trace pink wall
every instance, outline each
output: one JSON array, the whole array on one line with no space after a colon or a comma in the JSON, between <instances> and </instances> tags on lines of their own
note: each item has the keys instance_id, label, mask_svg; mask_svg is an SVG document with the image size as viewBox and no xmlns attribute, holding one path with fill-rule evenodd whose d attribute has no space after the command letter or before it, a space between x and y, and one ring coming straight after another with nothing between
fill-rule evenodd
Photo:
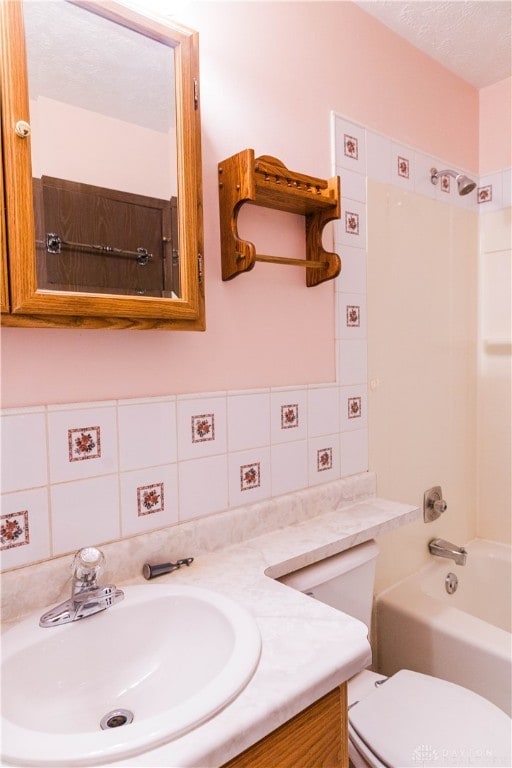
<instances>
[{"instance_id":1,"label":"pink wall","mask_svg":"<svg viewBox=\"0 0 512 768\"><path fill-rule=\"evenodd\" d=\"M479 171L482 175L506 169L512 167L512 136L511 132L512 120L512 78L508 78L479 91L480 106Z\"/></svg>"},{"instance_id":2,"label":"pink wall","mask_svg":"<svg viewBox=\"0 0 512 768\"><path fill-rule=\"evenodd\" d=\"M2 391L4 407L42 403L53 403L330 381L335 377L333 284L306 289L302 269L258 264L252 272L227 283L221 282L217 190L217 162L246 147L254 147L256 154L274 154L293 170L317 176L331 176L330 110L404 142L446 159L470 172L478 171L478 91L396 36L350 2L195 2L186 8L180 20L200 32L207 331L203 333L2 329ZM302 218L253 208L242 215L240 233L254 241L261 252L292 256L303 254Z\"/></svg>"}]
</instances>

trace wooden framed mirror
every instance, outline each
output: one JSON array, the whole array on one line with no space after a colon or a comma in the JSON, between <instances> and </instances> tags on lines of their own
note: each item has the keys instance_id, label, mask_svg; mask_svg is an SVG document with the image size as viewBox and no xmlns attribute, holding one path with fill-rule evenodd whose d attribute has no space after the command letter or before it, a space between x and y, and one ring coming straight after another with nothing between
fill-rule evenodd
<instances>
[{"instance_id":1,"label":"wooden framed mirror","mask_svg":"<svg viewBox=\"0 0 512 768\"><path fill-rule=\"evenodd\" d=\"M3 170L7 283L2 318L3 325L102 328L160 328L204 330L203 240L198 54L198 33L180 26L144 16L119 3L84 0L59 0L50 4L29 2L0 3Z\"/></svg>"}]
</instances>

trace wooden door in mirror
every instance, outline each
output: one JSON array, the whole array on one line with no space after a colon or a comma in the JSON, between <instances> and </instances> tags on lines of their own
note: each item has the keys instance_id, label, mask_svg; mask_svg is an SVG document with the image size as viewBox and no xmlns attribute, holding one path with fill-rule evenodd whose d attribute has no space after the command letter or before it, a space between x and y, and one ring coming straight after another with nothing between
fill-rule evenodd
<instances>
[{"instance_id":1,"label":"wooden door in mirror","mask_svg":"<svg viewBox=\"0 0 512 768\"><path fill-rule=\"evenodd\" d=\"M65 4L173 49L176 120L176 194L160 200L157 196L135 194L106 184L101 187L75 179L33 174L34 161L31 149L30 110L26 39L22 2L0 3L2 131L3 153L2 182L5 204L1 235L3 239L2 323L7 326L205 330L203 244L198 44L198 34L183 27L149 19L117 3L82 0L60 0ZM115 222L115 235L106 235L102 225L109 221ZM79 222L71 221L71 211L80 211ZM162 100L171 96L163 92Z\"/></svg>"}]
</instances>

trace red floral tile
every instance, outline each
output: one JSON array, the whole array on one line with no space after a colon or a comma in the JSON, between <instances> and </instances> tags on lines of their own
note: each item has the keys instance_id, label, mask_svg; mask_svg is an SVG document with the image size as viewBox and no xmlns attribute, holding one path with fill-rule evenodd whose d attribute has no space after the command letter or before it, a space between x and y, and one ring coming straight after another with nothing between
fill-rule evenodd
<instances>
[{"instance_id":1,"label":"red floral tile","mask_svg":"<svg viewBox=\"0 0 512 768\"><path fill-rule=\"evenodd\" d=\"M29 529L28 510L8 514L0 515L0 549L4 550L29 544L30 542Z\"/></svg>"},{"instance_id":2,"label":"red floral tile","mask_svg":"<svg viewBox=\"0 0 512 768\"><path fill-rule=\"evenodd\" d=\"M291 404L287 405L281 405L281 428L284 429L295 428L299 426L299 411L298 404Z\"/></svg>"},{"instance_id":3,"label":"red floral tile","mask_svg":"<svg viewBox=\"0 0 512 768\"><path fill-rule=\"evenodd\" d=\"M260 487L260 465L259 461L254 463L240 466L240 490L243 491Z\"/></svg>"},{"instance_id":4,"label":"red floral tile","mask_svg":"<svg viewBox=\"0 0 512 768\"><path fill-rule=\"evenodd\" d=\"M478 204L484 203L492 201L492 185L487 185L482 187L478 187L477 192L477 200Z\"/></svg>"},{"instance_id":5,"label":"red floral tile","mask_svg":"<svg viewBox=\"0 0 512 768\"><path fill-rule=\"evenodd\" d=\"M361 397L352 397L348 399L348 417L349 419L361 417Z\"/></svg>"},{"instance_id":6,"label":"red floral tile","mask_svg":"<svg viewBox=\"0 0 512 768\"><path fill-rule=\"evenodd\" d=\"M192 416L191 422L192 436L192 442L195 443L215 440L215 423L214 414L201 414L203 415Z\"/></svg>"},{"instance_id":7,"label":"red floral tile","mask_svg":"<svg viewBox=\"0 0 512 768\"><path fill-rule=\"evenodd\" d=\"M99 426L92 426L88 427L78 428L68 430L68 441L69 461L71 462L99 458L101 457L101 438Z\"/></svg>"},{"instance_id":8,"label":"red floral tile","mask_svg":"<svg viewBox=\"0 0 512 768\"><path fill-rule=\"evenodd\" d=\"M360 306L354 305L347 305L346 310L346 323L347 327L360 327Z\"/></svg>"},{"instance_id":9,"label":"red floral tile","mask_svg":"<svg viewBox=\"0 0 512 768\"><path fill-rule=\"evenodd\" d=\"M359 235L359 214L353 212L345 211L345 231L349 234Z\"/></svg>"},{"instance_id":10,"label":"red floral tile","mask_svg":"<svg viewBox=\"0 0 512 768\"><path fill-rule=\"evenodd\" d=\"M138 487L137 490L137 498L138 516L142 516L153 513L164 511L164 483L156 483L150 485Z\"/></svg>"},{"instance_id":11,"label":"red floral tile","mask_svg":"<svg viewBox=\"0 0 512 768\"><path fill-rule=\"evenodd\" d=\"M409 160L398 155L397 162L397 171L399 176L403 178L409 178Z\"/></svg>"},{"instance_id":12,"label":"red floral tile","mask_svg":"<svg viewBox=\"0 0 512 768\"><path fill-rule=\"evenodd\" d=\"M317 451L317 471L323 471L332 469L333 465L332 448L325 448Z\"/></svg>"},{"instance_id":13,"label":"red floral tile","mask_svg":"<svg viewBox=\"0 0 512 768\"><path fill-rule=\"evenodd\" d=\"M353 159L358 159L358 139L349 135L344 134L344 155Z\"/></svg>"}]
</instances>

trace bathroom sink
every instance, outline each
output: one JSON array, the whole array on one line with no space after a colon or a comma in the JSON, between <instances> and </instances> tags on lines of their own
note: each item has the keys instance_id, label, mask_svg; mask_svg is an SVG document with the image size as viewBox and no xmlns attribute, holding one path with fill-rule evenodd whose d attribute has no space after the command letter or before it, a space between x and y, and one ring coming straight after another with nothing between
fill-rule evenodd
<instances>
[{"instance_id":1,"label":"bathroom sink","mask_svg":"<svg viewBox=\"0 0 512 768\"><path fill-rule=\"evenodd\" d=\"M220 594L194 587L149 584L125 587L123 601L92 616L61 626L42 628L38 624L41 611L7 631L2 638L2 761L7 764L49 766L95 765L133 756L175 739L207 720L235 698L248 683L258 664L261 647L260 634L253 617L242 607Z\"/></svg>"}]
</instances>

